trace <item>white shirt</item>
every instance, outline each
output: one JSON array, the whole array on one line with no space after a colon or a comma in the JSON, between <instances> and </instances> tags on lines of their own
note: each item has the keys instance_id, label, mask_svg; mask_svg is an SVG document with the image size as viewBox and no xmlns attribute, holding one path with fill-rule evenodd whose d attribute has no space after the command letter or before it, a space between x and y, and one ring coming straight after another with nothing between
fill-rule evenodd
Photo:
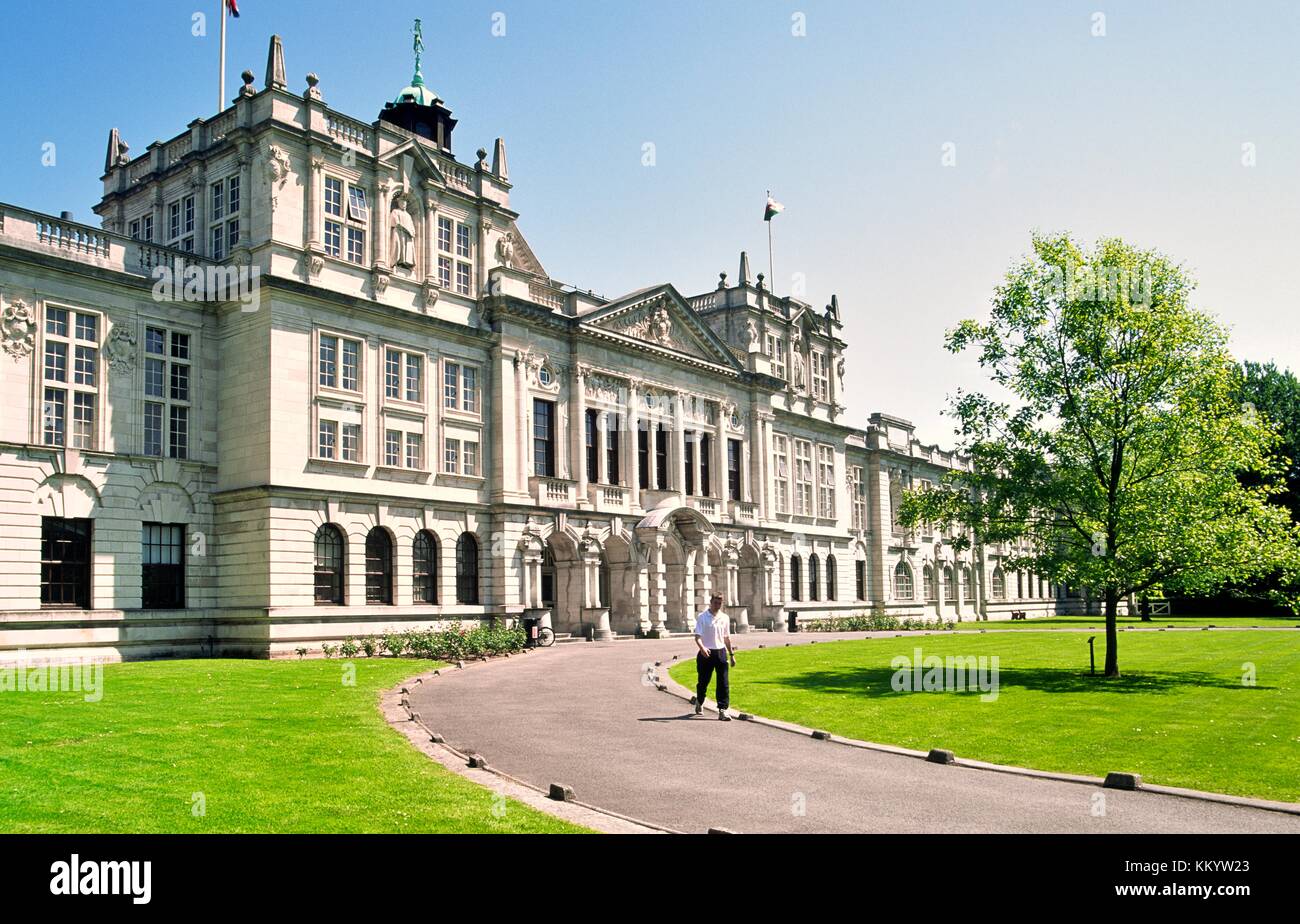
<instances>
[{"instance_id":1,"label":"white shirt","mask_svg":"<svg viewBox=\"0 0 1300 924\"><path fill-rule=\"evenodd\" d=\"M720 650L725 648L725 642L729 637L729 617L721 612L715 614L706 609L698 615L693 634L698 637L705 648L709 650Z\"/></svg>"}]
</instances>

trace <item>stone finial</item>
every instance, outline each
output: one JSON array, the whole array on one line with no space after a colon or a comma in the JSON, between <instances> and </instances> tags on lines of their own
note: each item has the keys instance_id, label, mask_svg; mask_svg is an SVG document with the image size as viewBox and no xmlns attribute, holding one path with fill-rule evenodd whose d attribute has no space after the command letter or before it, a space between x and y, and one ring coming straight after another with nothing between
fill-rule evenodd
<instances>
[{"instance_id":1,"label":"stone finial","mask_svg":"<svg viewBox=\"0 0 1300 924\"><path fill-rule=\"evenodd\" d=\"M282 40L279 35L272 35L270 39L265 78L265 89L287 89L287 83Z\"/></svg>"},{"instance_id":2,"label":"stone finial","mask_svg":"<svg viewBox=\"0 0 1300 924\"><path fill-rule=\"evenodd\" d=\"M494 146L492 164L492 174L504 181L508 179L508 170L506 152L504 140L499 137L495 141Z\"/></svg>"},{"instance_id":3,"label":"stone finial","mask_svg":"<svg viewBox=\"0 0 1300 924\"><path fill-rule=\"evenodd\" d=\"M827 312L837 323L841 318L837 294L832 294L830 303L827 307Z\"/></svg>"},{"instance_id":4,"label":"stone finial","mask_svg":"<svg viewBox=\"0 0 1300 924\"><path fill-rule=\"evenodd\" d=\"M739 286L745 286L749 284L750 278L750 267L747 252L742 251L740 257L740 264L738 282Z\"/></svg>"},{"instance_id":5,"label":"stone finial","mask_svg":"<svg viewBox=\"0 0 1300 924\"><path fill-rule=\"evenodd\" d=\"M481 171L488 169L486 161L488 151L484 148L479 148L476 152L477 159L476 168Z\"/></svg>"},{"instance_id":6,"label":"stone finial","mask_svg":"<svg viewBox=\"0 0 1300 924\"><path fill-rule=\"evenodd\" d=\"M322 94L318 88L319 78L316 73L312 72L306 75L305 79L308 86L304 94L304 98L318 100L322 99Z\"/></svg>"},{"instance_id":7,"label":"stone finial","mask_svg":"<svg viewBox=\"0 0 1300 924\"><path fill-rule=\"evenodd\" d=\"M256 91L253 85L255 77L252 71L247 69L242 72L241 77L243 84L239 91L241 96L248 97L255 95Z\"/></svg>"},{"instance_id":8,"label":"stone finial","mask_svg":"<svg viewBox=\"0 0 1300 924\"><path fill-rule=\"evenodd\" d=\"M758 273L756 279L756 288L761 291L764 289L764 283L765 277L763 273Z\"/></svg>"},{"instance_id":9,"label":"stone finial","mask_svg":"<svg viewBox=\"0 0 1300 924\"><path fill-rule=\"evenodd\" d=\"M727 287L727 273L723 271L719 273L719 277L718 290L725 290Z\"/></svg>"}]
</instances>

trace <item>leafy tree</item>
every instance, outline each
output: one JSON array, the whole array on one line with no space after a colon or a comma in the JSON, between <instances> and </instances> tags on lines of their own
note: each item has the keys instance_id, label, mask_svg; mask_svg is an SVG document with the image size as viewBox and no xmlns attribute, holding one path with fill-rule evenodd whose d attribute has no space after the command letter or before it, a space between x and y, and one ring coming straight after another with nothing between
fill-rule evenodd
<instances>
[{"instance_id":1,"label":"leafy tree","mask_svg":"<svg viewBox=\"0 0 1300 924\"><path fill-rule=\"evenodd\" d=\"M1293 521L1300 522L1300 380L1289 370L1280 370L1271 362L1264 364L1248 361L1241 365L1242 378L1239 396L1244 406L1251 407L1278 426L1280 439L1278 451L1283 463L1283 489L1272 499L1289 509Z\"/></svg>"},{"instance_id":2,"label":"leafy tree","mask_svg":"<svg viewBox=\"0 0 1300 924\"><path fill-rule=\"evenodd\" d=\"M1110 238L1087 251L1067 236L1034 236L1032 254L1010 270L994 295L988 321L965 320L946 335L950 352L975 350L998 395L959 392L951 403L961 449L969 458L969 469L952 472L937 488L908 493L900 514L905 524L927 521L967 526L953 545L1014 543L1009 568L1031 568L1065 585L1089 587L1105 601L1107 678L1119 676L1116 619L1121 599L1157 591L1203 592L1223 583L1297 561L1300 539L1284 509L1268 501L1279 489L1276 426L1240 401L1242 374L1226 347L1226 333L1211 318L1187 304L1192 282L1182 268L1160 254Z\"/></svg>"}]
</instances>

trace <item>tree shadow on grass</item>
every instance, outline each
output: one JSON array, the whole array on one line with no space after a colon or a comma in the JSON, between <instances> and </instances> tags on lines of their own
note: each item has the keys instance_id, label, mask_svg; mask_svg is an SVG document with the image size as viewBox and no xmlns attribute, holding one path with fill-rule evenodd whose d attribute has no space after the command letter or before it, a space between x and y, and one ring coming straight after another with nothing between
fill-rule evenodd
<instances>
[{"instance_id":1,"label":"tree shadow on grass","mask_svg":"<svg viewBox=\"0 0 1300 924\"><path fill-rule=\"evenodd\" d=\"M1187 689L1217 689L1243 691L1277 689L1266 685L1244 686L1239 679L1197 671L1137 671L1110 679L1065 668L999 668L996 682L1000 692L1016 689L1055 693L1142 693L1168 694ZM891 697L910 695L913 690L896 691L892 684L896 671L886 667L859 667L811 671L791 677L763 680L745 680L747 685L795 688L811 692L834 694L864 694L872 696ZM980 695L976 674L973 670L966 674L967 689L948 692ZM922 668L921 675L923 681L929 669Z\"/></svg>"}]
</instances>

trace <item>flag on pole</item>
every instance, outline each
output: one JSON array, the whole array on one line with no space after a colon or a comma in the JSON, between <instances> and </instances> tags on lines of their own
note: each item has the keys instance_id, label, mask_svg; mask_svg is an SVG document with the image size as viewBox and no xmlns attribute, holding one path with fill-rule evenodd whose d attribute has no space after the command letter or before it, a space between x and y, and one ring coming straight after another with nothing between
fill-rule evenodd
<instances>
[{"instance_id":1,"label":"flag on pole","mask_svg":"<svg viewBox=\"0 0 1300 924\"><path fill-rule=\"evenodd\" d=\"M238 7L237 0L226 0L226 4L229 12L233 17L238 18L240 14Z\"/></svg>"},{"instance_id":2,"label":"flag on pole","mask_svg":"<svg viewBox=\"0 0 1300 924\"><path fill-rule=\"evenodd\" d=\"M783 210L784 206L780 203L775 201L769 192L766 203L764 220L770 222L772 218Z\"/></svg>"}]
</instances>

